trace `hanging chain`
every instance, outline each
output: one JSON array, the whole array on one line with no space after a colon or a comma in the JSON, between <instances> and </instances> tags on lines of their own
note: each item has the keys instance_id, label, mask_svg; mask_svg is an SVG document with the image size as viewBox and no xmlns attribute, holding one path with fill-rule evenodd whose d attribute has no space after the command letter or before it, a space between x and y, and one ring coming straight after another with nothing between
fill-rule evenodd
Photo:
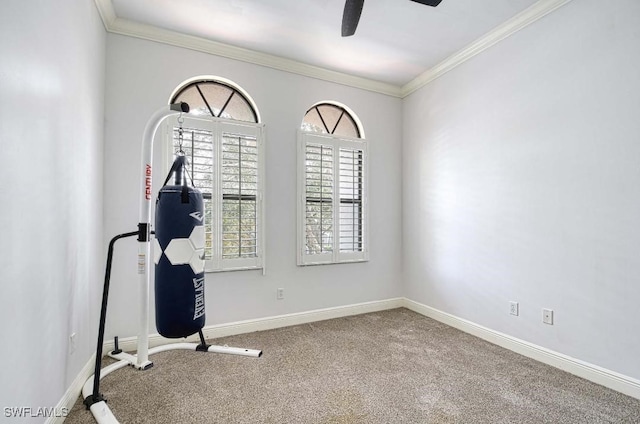
<instances>
[{"instance_id":1,"label":"hanging chain","mask_svg":"<svg viewBox=\"0 0 640 424\"><path fill-rule=\"evenodd\" d=\"M183 125L184 119L182 115L182 113L179 114L178 121L179 125L178 132L178 150L177 154L181 155L185 155L183 148L184 137L183 132L184 134Z\"/></svg>"}]
</instances>

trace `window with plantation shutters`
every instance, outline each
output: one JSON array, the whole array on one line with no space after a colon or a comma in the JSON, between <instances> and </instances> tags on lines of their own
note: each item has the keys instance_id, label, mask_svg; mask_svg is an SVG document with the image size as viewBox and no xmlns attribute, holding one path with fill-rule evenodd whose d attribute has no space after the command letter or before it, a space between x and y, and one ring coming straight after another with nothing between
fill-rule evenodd
<instances>
[{"instance_id":1,"label":"window with plantation shutters","mask_svg":"<svg viewBox=\"0 0 640 424\"><path fill-rule=\"evenodd\" d=\"M203 193L205 213L205 255L207 272L218 271L263 268L264 227L263 193L264 189L263 148L263 126L257 122L258 114L248 96L226 80L222 83L208 79L190 81L183 87L177 90L171 101L187 101L196 113L167 119L167 164L171 163L175 155L181 150L188 160L188 171L194 185ZM180 128L182 128L182 146L180 142Z\"/></svg>"},{"instance_id":2,"label":"window with plantation shutters","mask_svg":"<svg viewBox=\"0 0 640 424\"><path fill-rule=\"evenodd\" d=\"M257 208L258 202L258 143L256 138L240 134L223 134L222 141L222 167L221 171L222 185L222 259L247 258L257 258L258 212Z\"/></svg>"},{"instance_id":3,"label":"window with plantation shutters","mask_svg":"<svg viewBox=\"0 0 640 424\"><path fill-rule=\"evenodd\" d=\"M361 131L354 116L344 108L337 105L323 103L314 106L308 111L299 133L298 148L299 153L298 178L299 204L298 231L298 265L306 265L361 261L368 260L366 191L367 187L367 154L366 143L364 139L352 137L361 135Z\"/></svg>"}]
</instances>

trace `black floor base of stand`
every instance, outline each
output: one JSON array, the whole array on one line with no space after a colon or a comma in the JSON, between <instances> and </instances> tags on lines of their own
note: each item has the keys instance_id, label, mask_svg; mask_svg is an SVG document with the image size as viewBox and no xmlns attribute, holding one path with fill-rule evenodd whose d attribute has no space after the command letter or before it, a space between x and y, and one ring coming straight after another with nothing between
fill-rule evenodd
<instances>
[{"instance_id":1,"label":"black floor base of stand","mask_svg":"<svg viewBox=\"0 0 640 424\"><path fill-rule=\"evenodd\" d=\"M201 343L196 347L196 351L203 352L208 352L208 350L211 345L206 344L202 330L199 330L199 335Z\"/></svg>"}]
</instances>

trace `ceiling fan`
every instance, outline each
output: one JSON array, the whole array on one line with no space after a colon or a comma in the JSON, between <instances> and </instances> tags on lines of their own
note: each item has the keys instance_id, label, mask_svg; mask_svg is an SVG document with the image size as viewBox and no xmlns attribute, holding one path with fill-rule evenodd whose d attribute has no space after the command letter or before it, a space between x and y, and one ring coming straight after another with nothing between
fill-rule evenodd
<instances>
[{"instance_id":1,"label":"ceiling fan","mask_svg":"<svg viewBox=\"0 0 640 424\"><path fill-rule=\"evenodd\" d=\"M342 24L342 36L347 37L353 35L355 32L360 18L364 3L364 0L346 0L344 10ZM442 0L410 0L418 3L434 7L438 6Z\"/></svg>"}]
</instances>

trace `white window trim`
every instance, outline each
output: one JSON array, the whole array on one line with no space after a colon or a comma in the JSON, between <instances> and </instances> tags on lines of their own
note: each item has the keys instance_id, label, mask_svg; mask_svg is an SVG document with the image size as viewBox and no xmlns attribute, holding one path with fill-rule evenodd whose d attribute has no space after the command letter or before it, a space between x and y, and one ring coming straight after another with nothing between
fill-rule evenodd
<instances>
[{"instance_id":1,"label":"white window trim","mask_svg":"<svg viewBox=\"0 0 640 424\"><path fill-rule=\"evenodd\" d=\"M258 152L258 191L256 200L258 213L257 228L258 239L256 248L257 258L222 259L222 238L218 235L222 234L222 221L220 217L222 210L222 201L214 202L212 217L213 246L212 259L205 261L205 272L210 273L217 272L262 269L263 276L266 272L265 265L265 205L264 198L265 182L264 149L265 137L264 124L209 117L204 118L187 116L183 116L183 126L201 128L212 132L216 158L220 158L222 150L222 134L227 133L239 134L256 137ZM165 120L163 139L163 154L164 176L168 173L174 158L173 135L173 128L179 126L177 115ZM212 168L214 183L212 199L221 199L222 195L220 182L222 177L219 159L214 161Z\"/></svg>"},{"instance_id":2,"label":"white window trim","mask_svg":"<svg viewBox=\"0 0 640 424\"><path fill-rule=\"evenodd\" d=\"M363 139L309 132L298 130L297 151L297 190L298 194L297 211L297 266L360 262L365 262L369 260L369 222L368 199L368 188L369 164L367 142ZM339 245L339 228L334 226L334 231L332 252L317 254L306 254L306 188L305 184L306 172L306 148L307 143L330 145L334 150L334 155L341 148L356 148L363 151L363 171L362 222L362 238L363 250L359 252L340 252ZM334 160L333 168L334 183L338 181L339 169L339 160ZM339 190L333 189L333 205L340 205ZM340 207L333 207L333 222L338 224Z\"/></svg>"}]
</instances>

